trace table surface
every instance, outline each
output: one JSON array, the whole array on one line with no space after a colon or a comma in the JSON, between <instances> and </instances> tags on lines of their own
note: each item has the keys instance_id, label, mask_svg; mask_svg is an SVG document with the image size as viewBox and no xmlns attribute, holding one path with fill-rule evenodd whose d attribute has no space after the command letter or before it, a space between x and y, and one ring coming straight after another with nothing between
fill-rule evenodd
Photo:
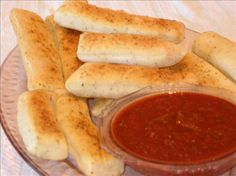
<instances>
[{"instance_id":1,"label":"table surface","mask_svg":"<svg viewBox=\"0 0 236 176\"><path fill-rule=\"evenodd\" d=\"M187 28L200 32L207 31L215 31L232 40L236 41L236 15L235 11L236 7L236 1L163 1L140 1L102 0L92 0L88 2L103 7L107 7L115 9L122 9L132 13L140 14L153 17L173 19L183 22ZM2 64L7 55L16 44L16 39L9 19L9 15L12 8L22 8L36 12L42 16L43 18L52 13L64 2L62 1L48 1L42 0L32 1L15 1L3 0L1 4L1 64ZM39 176L33 169L28 166L11 145L1 127L0 136L1 134L0 159L0 176ZM224 176L229 176L230 172L224 174ZM236 173L236 171L232 172Z\"/></svg>"}]
</instances>

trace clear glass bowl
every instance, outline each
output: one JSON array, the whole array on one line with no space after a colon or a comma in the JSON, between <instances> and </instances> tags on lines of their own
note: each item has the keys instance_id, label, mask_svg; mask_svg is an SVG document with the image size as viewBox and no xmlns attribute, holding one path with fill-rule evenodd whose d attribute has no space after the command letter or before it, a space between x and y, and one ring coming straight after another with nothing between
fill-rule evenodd
<instances>
[{"instance_id":1,"label":"clear glass bowl","mask_svg":"<svg viewBox=\"0 0 236 176\"><path fill-rule=\"evenodd\" d=\"M159 163L143 160L132 155L126 152L119 147L113 140L111 133L111 125L113 118L118 111L123 107L128 104L138 99L143 98L147 96L156 95L166 93L172 94L174 93L183 92L198 93L210 95L222 98L236 105L236 93L231 92L223 89L219 89L206 87L203 87L185 83L173 83L171 84L165 84L157 86L151 86L140 90L117 100L116 100L106 107L104 111L99 115L97 120L101 142L102 147L117 157L123 160L126 164L143 173L146 175L161 176L198 176L215 176L223 173L229 169L236 165L236 151L228 155L216 160L211 161L198 164L184 165L176 165Z\"/></svg>"}]
</instances>

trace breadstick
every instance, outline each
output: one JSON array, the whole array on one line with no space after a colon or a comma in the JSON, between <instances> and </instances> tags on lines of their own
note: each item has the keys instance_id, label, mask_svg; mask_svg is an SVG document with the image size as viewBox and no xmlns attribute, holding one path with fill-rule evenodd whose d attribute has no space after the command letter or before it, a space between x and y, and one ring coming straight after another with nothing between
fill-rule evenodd
<instances>
[{"instance_id":1,"label":"breadstick","mask_svg":"<svg viewBox=\"0 0 236 176\"><path fill-rule=\"evenodd\" d=\"M81 35L78 48L77 55L82 61L86 62L115 63L124 64L145 66L154 67L164 67L173 65L179 62L183 57L185 53L182 47L173 43L166 41L156 37L151 37L139 35L121 34L111 34L89 33L85 33Z\"/></svg>"},{"instance_id":2,"label":"breadstick","mask_svg":"<svg viewBox=\"0 0 236 176\"><path fill-rule=\"evenodd\" d=\"M61 62L60 57L53 42L53 39L43 20L36 14L32 12L20 9L13 9L11 12L10 18L17 38L21 53L26 74L28 79L27 80L28 90L41 89L45 89L54 90L60 88L64 88L64 81L62 73Z\"/></svg>"},{"instance_id":3,"label":"breadstick","mask_svg":"<svg viewBox=\"0 0 236 176\"><path fill-rule=\"evenodd\" d=\"M213 65L235 81L236 81L236 43L225 38L214 32L205 32L200 35L195 41L193 45L193 52L207 61Z\"/></svg>"},{"instance_id":4,"label":"breadstick","mask_svg":"<svg viewBox=\"0 0 236 176\"><path fill-rule=\"evenodd\" d=\"M65 95L59 97L56 103L56 109L58 121L60 125L61 129L64 133L66 137L69 147L69 151L76 160L78 166L83 173L88 176L117 176L121 175L124 170L124 164L119 160L115 158L100 147L97 129L90 119L88 107L85 99L76 97L72 95Z\"/></svg>"},{"instance_id":5,"label":"breadstick","mask_svg":"<svg viewBox=\"0 0 236 176\"><path fill-rule=\"evenodd\" d=\"M175 65L170 67L160 68L150 68L146 67L112 64L91 63L87 63L82 66L74 72L71 76L66 82L66 87L68 91L78 96L85 97L112 98L117 98L121 97L138 90L147 86L153 85L157 85L162 83L177 82L184 82L198 84L206 86L222 88L228 89L232 91L236 92L236 84L229 79L214 67L208 63L206 61L191 53L188 53L181 62Z\"/></svg>"},{"instance_id":6,"label":"breadstick","mask_svg":"<svg viewBox=\"0 0 236 176\"><path fill-rule=\"evenodd\" d=\"M64 78L66 81L70 75L78 68L82 65L82 62L78 59L76 54L77 48L78 45L81 32L70 29L67 29L60 26L56 24L54 20L52 15L46 18L46 24L52 34L54 38L54 41L59 52L62 64L62 67Z\"/></svg>"},{"instance_id":7,"label":"breadstick","mask_svg":"<svg viewBox=\"0 0 236 176\"><path fill-rule=\"evenodd\" d=\"M57 123L57 120L54 111L54 107L52 101L52 93L44 90L36 90L30 91L21 94L18 100L18 105L17 122L20 133L27 150L33 155L44 159L57 160L61 160L66 158L68 154L67 142Z\"/></svg>"},{"instance_id":8,"label":"breadstick","mask_svg":"<svg viewBox=\"0 0 236 176\"><path fill-rule=\"evenodd\" d=\"M183 23L172 20L161 19L149 17L130 14L126 12L119 10L114 10L106 8L103 8L88 4L84 3L77 1L79 2L66 2L60 7L56 11L54 15L55 21L60 25L69 28L81 31L103 33L124 33L145 35L150 36L154 36L171 41L177 43L181 42L184 38L185 32L185 27Z\"/></svg>"},{"instance_id":9,"label":"breadstick","mask_svg":"<svg viewBox=\"0 0 236 176\"><path fill-rule=\"evenodd\" d=\"M93 102L93 105L91 107L90 112L91 110L91 115L96 118L101 114L104 109L105 111L105 109L108 105L112 103L113 99L105 99L95 98Z\"/></svg>"}]
</instances>

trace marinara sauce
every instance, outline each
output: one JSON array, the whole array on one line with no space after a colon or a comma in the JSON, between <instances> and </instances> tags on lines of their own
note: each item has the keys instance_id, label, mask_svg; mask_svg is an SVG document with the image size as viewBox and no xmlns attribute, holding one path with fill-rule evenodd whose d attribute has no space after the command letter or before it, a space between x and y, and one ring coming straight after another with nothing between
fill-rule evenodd
<instances>
[{"instance_id":1,"label":"marinara sauce","mask_svg":"<svg viewBox=\"0 0 236 176\"><path fill-rule=\"evenodd\" d=\"M172 94L165 94L150 96L137 100L121 109L115 116L112 123L111 133L116 143L125 151L137 157L154 162L181 164L194 164L216 159L233 152L236 151L236 105L233 104L225 100L209 95L194 93L176 93Z\"/></svg>"}]
</instances>

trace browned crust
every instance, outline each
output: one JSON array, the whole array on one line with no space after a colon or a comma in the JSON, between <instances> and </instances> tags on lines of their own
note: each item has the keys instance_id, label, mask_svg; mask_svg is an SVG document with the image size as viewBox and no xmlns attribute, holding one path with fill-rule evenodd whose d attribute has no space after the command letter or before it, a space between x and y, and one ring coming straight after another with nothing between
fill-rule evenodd
<instances>
[{"instance_id":1,"label":"browned crust","mask_svg":"<svg viewBox=\"0 0 236 176\"><path fill-rule=\"evenodd\" d=\"M33 90L35 91L26 92L21 95L19 101L23 101L24 103L23 104L27 107L19 107L22 108L27 108L28 114L30 117L34 125L34 127L37 132L37 133L46 135L50 134L60 135L58 136L64 137L62 133L57 125L57 121L54 113L53 110L54 109L52 101L52 93L44 90Z\"/></svg>"},{"instance_id":2,"label":"browned crust","mask_svg":"<svg viewBox=\"0 0 236 176\"><path fill-rule=\"evenodd\" d=\"M183 23L172 20L162 19L136 15L130 14L122 10L114 10L106 8L103 8L88 4L84 3L76 2L67 2L62 5L56 12L57 13L70 14L76 18L80 18L100 27L108 28L112 29L116 33L133 33L135 34L142 33L145 35L159 36L159 37L178 43L184 39L185 31L185 27ZM63 25L59 18L57 22ZM105 31L96 31L104 33ZM95 31L89 31L92 32L97 32Z\"/></svg>"},{"instance_id":3,"label":"browned crust","mask_svg":"<svg viewBox=\"0 0 236 176\"><path fill-rule=\"evenodd\" d=\"M161 39L157 37L153 37L140 35L126 34L114 34L92 33L83 33L80 38L77 54L83 61L88 62L116 63L123 64L135 65L139 65L153 67L164 67L173 65L179 62L183 58L184 54L184 50L181 46L165 40Z\"/></svg>"},{"instance_id":4,"label":"browned crust","mask_svg":"<svg viewBox=\"0 0 236 176\"><path fill-rule=\"evenodd\" d=\"M236 90L236 85L229 79L225 76L218 70L214 67L202 59L192 53L188 53L181 62L171 67L161 68L160 69L143 67L113 64L86 63L72 75L66 83L66 86L69 91L79 96L91 97L108 98L117 98L126 94L130 93L146 86L172 82L185 82L198 84L206 86L222 88L228 89L235 92Z\"/></svg>"},{"instance_id":5,"label":"browned crust","mask_svg":"<svg viewBox=\"0 0 236 176\"><path fill-rule=\"evenodd\" d=\"M72 73L84 63L78 59L76 53L78 45L81 32L70 29L64 28L60 26L55 23L53 15L46 17L46 24L50 31L53 36L55 44L57 48L61 58L61 59L64 78L66 81Z\"/></svg>"},{"instance_id":6,"label":"browned crust","mask_svg":"<svg viewBox=\"0 0 236 176\"><path fill-rule=\"evenodd\" d=\"M48 89L53 90L59 88L64 88L64 81L61 68L61 63L59 55L53 42L52 36L50 34L43 20L36 14L32 12L24 10L18 9L13 9L11 12L10 18L19 44L23 60L24 66L28 79L28 90L41 89Z\"/></svg>"},{"instance_id":7,"label":"browned crust","mask_svg":"<svg viewBox=\"0 0 236 176\"><path fill-rule=\"evenodd\" d=\"M101 148L97 129L91 120L87 104L86 99L76 97L72 95L66 94L68 95L63 95L57 100L56 107L57 117L61 128L65 135L68 142L70 152L76 160L81 170L87 175L103 175L106 173L113 173L110 175L120 175L123 171L123 163Z\"/></svg>"},{"instance_id":8,"label":"browned crust","mask_svg":"<svg viewBox=\"0 0 236 176\"><path fill-rule=\"evenodd\" d=\"M213 65L220 70L225 74L231 78L236 82L236 43L214 32L208 31L210 32L205 32L199 35L196 39L193 44L193 52L197 54L200 58L201 57Z\"/></svg>"}]
</instances>

